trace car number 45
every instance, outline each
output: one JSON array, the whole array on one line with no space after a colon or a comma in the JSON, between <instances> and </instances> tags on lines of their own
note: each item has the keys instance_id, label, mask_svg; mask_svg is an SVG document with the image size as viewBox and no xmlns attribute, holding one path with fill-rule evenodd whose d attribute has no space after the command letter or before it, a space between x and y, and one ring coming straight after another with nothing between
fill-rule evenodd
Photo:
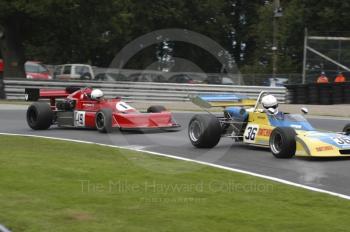
<instances>
[{"instance_id":1,"label":"car number 45","mask_svg":"<svg viewBox=\"0 0 350 232\"><path fill-rule=\"evenodd\" d=\"M249 142L254 142L258 131L259 129L258 125L248 125L245 131L244 136L244 141Z\"/></svg>"},{"instance_id":2,"label":"car number 45","mask_svg":"<svg viewBox=\"0 0 350 232\"><path fill-rule=\"evenodd\" d=\"M75 114L75 122L74 120L75 126L80 127L84 127L85 125L85 112L83 111L76 111Z\"/></svg>"}]
</instances>

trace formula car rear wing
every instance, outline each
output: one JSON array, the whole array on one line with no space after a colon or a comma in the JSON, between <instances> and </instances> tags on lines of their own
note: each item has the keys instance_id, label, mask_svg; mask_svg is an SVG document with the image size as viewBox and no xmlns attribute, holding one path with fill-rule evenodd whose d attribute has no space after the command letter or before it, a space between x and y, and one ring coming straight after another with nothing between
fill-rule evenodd
<instances>
[{"instance_id":1,"label":"formula car rear wing","mask_svg":"<svg viewBox=\"0 0 350 232\"><path fill-rule=\"evenodd\" d=\"M25 88L25 100L28 101L37 101L40 99L48 99L53 100L57 98L65 98L72 93L80 89L79 87L66 87L68 88L61 90L53 89L49 89L29 88Z\"/></svg>"},{"instance_id":2,"label":"formula car rear wing","mask_svg":"<svg viewBox=\"0 0 350 232\"><path fill-rule=\"evenodd\" d=\"M247 96L238 94L224 93L219 93L215 94L211 93L212 94L206 94L189 96L191 101L195 104L203 108L221 107L236 106L255 106L256 104L256 100L250 99Z\"/></svg>"}]
</instances>

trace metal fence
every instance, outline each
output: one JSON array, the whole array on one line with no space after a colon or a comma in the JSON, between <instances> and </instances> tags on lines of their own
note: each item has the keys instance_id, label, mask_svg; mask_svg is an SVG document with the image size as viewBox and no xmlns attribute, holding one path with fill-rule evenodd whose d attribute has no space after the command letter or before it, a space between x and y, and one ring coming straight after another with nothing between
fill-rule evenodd
<instances>
[{"instance_id":1,"label":"metal fence","mask_svg":"<svg viewBox=\"0 0 350 232\"><path fill-rule=\"evenodd\" d=\"M115 74L115 76L118 76L118 81L133 81L131 82L139 81L164 82L169 83L169 80L176 76L186 76L190 78L196 83L217 84L227 84L257 86L273 86L281 84L297 84L302 82L302 77L300 73L296 73L278 74L274 78L272 74L263 74L255 73L251 74L233 73L214 73L192 72L165 72L154 70L119 69L115 68L105 68L92 66L93 72L92 74L93 80L101 74ZM46 65L49 69L51 73L55 80L59 80L56 76L54 71L57 66L53 65Z\"/></svg>"},{"instance_id":2,"label":"metal fence","mask_svg":"<svg viewBox=\"0 0 350 232\"><path fill-rule=\"evenodd\" d=\"M245 94L249 97L256 98L261 91L265 91L269 92L277 97L280 102L285 102L286 90L284 87L252 86L224 85L189 84L160 83L148 82L106 82L86 81L82 82L74 81L40 81L21 79L7 79L5 82L5 89L8 99L24 99L24 88L35 88L56 89L65 88L69 86L88 87L98 88L102 89L107 97L113 97L120 96L128 100L140 100L163 101L189 101L188 95L192 94L207 93L220 93L225 92Z\"/></svg>"}]
</instances>

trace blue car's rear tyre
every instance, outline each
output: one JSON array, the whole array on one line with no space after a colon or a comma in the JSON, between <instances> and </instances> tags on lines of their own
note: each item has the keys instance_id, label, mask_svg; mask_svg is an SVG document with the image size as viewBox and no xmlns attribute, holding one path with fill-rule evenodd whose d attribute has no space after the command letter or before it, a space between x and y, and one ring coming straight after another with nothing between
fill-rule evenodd
<instances>
[{"instance_id":1,"label":"blue car's rear tyre","mask_svg":"<svg viewBox=\"0 0 350 232\"><path fill-rule=\"evenodd\" d=\"M296 149L296 138L295 140L296 133L294 129L289 127L277 127L272 131L269 142L271 153L277 158L291 158L295 155Z\"/></svg>"},{"instance_id":2,"label":"blue car's rear tyre","mask_svg":"<svg viewBox=\"0 0 350 232\"><path fill-rule=\"evenodd\" d=\"M197 115L193 116L189 124L188 129L188 135L191 142L195 147L200 148L211 148L217 145L220 140L222 133L222 129L221 125L219 121L215 116L209 114L207 115Z\"/></svg>"}]
</instances>

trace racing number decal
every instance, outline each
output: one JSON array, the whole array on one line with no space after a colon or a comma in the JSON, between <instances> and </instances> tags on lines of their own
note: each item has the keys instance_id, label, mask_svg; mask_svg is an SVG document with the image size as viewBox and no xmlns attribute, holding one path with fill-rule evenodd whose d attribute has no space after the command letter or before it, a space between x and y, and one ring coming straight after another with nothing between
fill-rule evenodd
<instances>
[{"instance_id":1,"label":"racing number decal","mask_svg":"<svg viewBox=\"0 0 350 232\"><path fill-rule=\"evenodd\" d=\"M85 112L83 111L77 111L75 115L75 126L82 127L86 126L85 125Z\"/></svg>"},{"instance_id":2,"label":"racing number decal","mask_svg":"<svg viewBox=\"0 0 350 232\"><path fill-rule=\"evenodd\" d=\"M333 139L336 144L341 145L350 145L350 138L346 137L334 137Z\"/></svg>"},{"instance_id":3,"label":"racing number decal","mask_svg":"<svg viewBox=\"0 0 350 232\"><path fill-rule=\"evenodd\" d=\"M247 133L245 137L246 140L250 140L254 141L255 139L256 133L258 128L254 127L248 127L247 129Z\"/></svg>"},{"instance_id":4,"label":"racing number decal","mask_svg":"<svg viewBox=\"0 0 350 232\"><path fill-rule=\"evenodd\" d=\"M259 126L257 125L248 125L245 131L244 136L244 141L247 142L254 142L258 131L259 130Z\"/></svg>"},{"instance_id":5,"label":"racing number decal","mask_svg":"<svg viewBox=\"0 0 350 232\"><path fill-rule=\"evenodd\" d=\"M133 108L129 105L124 102L118 102L116 105L116 109L121 112L123 112L133 109L135 108Z\"/></svg>"}]
</instances>

